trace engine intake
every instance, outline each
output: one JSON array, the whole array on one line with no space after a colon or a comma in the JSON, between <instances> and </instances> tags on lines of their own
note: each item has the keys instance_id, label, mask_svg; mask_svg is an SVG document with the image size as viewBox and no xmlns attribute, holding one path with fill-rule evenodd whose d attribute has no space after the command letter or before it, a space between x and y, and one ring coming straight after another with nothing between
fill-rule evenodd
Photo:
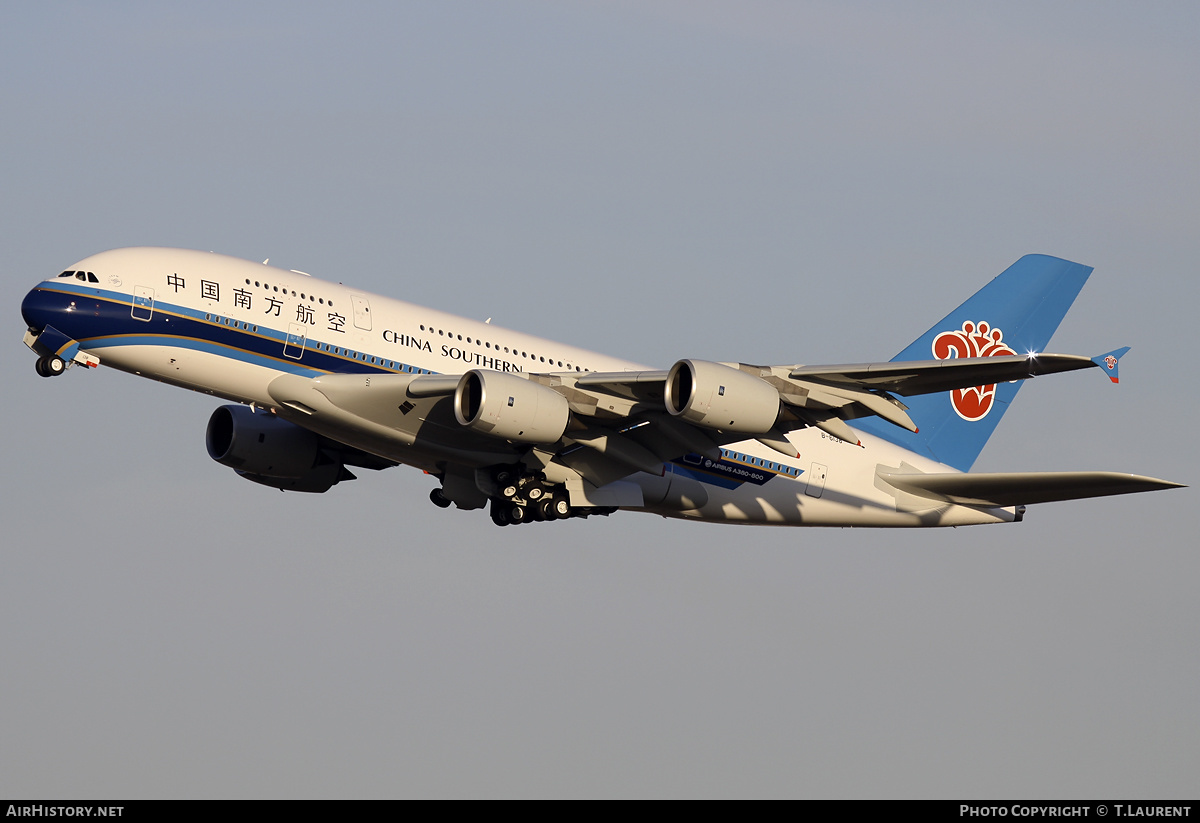
<instances>
[{"instance_id":1,"label":"engine intake","mask_svg":"<svg viewBox=\"0 0 1200 823\"><path fill-rule=\"evenodd\" d=\"M557 442L562 436L569 421L570 413L566 399L555 391L539 383L508 373L474 369L462 375L454 395L454 409L456 418L460 424L475 431L495 437L519 442L545 444Z\"/></svg>"},{"instance_id":2,"label":"engine intake","mask_svg":"<svg viewBox=\"0 0 1200 823\"><path fill-rule=\"evenodd\" d=\"M679 360L669 371L665 388L665 404L669 413L701 427L751 434L760 434L770 431L778 418L781 400L777 389L754 375L714 362L695 360Z\"/></svg>"},{"instance_id":3,"label":"engine intake","mask_svg":"<svg viewBox=\"0 0 1200 823\"><path fill-rule=\"evenodd\" d=\"M233 469L241 476L256 483L287 490L323 493L343 479L354 479L342 463L323 455L320 438L313 432L271 415L255 413L245 406L227 405L215 410L209 420L205 437L208 454L217 462Z\"/></svg>"}]
</instances>

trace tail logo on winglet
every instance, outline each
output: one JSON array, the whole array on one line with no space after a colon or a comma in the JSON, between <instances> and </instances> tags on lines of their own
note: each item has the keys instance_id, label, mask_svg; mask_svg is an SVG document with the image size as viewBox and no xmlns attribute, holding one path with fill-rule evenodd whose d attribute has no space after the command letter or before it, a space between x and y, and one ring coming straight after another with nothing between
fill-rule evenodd
<instances>
[{"instance_id":1,"label":"tail logo on winglet","mask_svg":"<svg viewBox=\"0 0 1200 823\"><path fill-rule=\"evenodd\" d=\"M1003 332L983 321L978 322L964 321L961 330L942 332L935 337L932 347L933 355L937 360L1016 355L1014 351L1002 342ZM950 391L951 403L956 413L965 420L973 422L983 419L993 407L996 387L994 383Z\"/></svg>"},{"instance_id":2,"label":"tail logo on winglet","mask_svg":"<svg viewBox=\"0 0 1200 823\"><path fill-rule=\"evenodd\" d=\"M1104 359L1107 368L1111 371L1115 369L1117 362L1117 358L1112 355L1107 355Z\"/></svg>"}]
</instances>

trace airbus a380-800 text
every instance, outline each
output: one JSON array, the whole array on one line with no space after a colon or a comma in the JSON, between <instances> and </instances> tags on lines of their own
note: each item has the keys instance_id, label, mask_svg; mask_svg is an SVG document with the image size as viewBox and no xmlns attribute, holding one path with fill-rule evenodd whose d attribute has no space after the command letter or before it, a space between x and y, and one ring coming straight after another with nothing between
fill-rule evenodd
<instances>
[{"instance_id":1,"label":"airbus a380-800 text","mask_svg":"<svg viewBox=\"0 0 1200 823\"><path fill-rule=\"evenodd\" d=\"M57 376L72 366L108 366L235 402L215 409L205 433L209 455L247 480L286 491L323 492L354 476L349 467L377 470L402 463L422 469L440 481L429 496L437 506L488 510L495 524L504 525L633 510L698 521L780 525L899 527L951 526L1020 521L1028 504L1163 489L1179 484L1117 472L969 473L972 465L1025 378L1095 366L1116 383L1121 349L1093 358L1042 351L1093 269L1042 254L1024 256L887 363L766 366L684 359L659 370L262 264L207 252L162 248L125 248L90 256L32 288L21 306L39 375Z\"/></svg>"}]
</instances>

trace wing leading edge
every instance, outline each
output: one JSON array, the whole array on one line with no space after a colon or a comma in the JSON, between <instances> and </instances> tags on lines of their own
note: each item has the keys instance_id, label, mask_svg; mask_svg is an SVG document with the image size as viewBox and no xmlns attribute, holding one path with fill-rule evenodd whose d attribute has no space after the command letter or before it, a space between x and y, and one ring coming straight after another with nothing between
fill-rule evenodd
<instances>
[{"instance_id":1,"label":"wing leading edge","mask_svg":"<svg viewBox=\"0 0 1200 823\"><path fill-rule=\"evenodd\" d=\"M572 373L505 375L475 369L464 375L376 376L329 375L310 380L290 376L273 384L272 393L284 404L311 417L318 397L327 417L350 415L383 430L411 430L407 406L448 399L460 423L481 435L480 442L520 454L536 447L542 463L554 461L571 466L596 486L633 471L659 472L662 464L691 452L714 457L723 445L752 438L792 458L797 454L786 434L811 426L856 445L860 436L844 422L873 415L914 433L918 428L897 396L913 396L1105 365L1100 359L1073 355L1045 354L936 361L871 363L836 366L757 366L684 360L667 370L578 374ZM545 426L547 409L559 409L557 421ZM586 460L573 455L582 450L591 451ZM411 433L398 436L411 445Z\"/></svg>"}]
</instances>

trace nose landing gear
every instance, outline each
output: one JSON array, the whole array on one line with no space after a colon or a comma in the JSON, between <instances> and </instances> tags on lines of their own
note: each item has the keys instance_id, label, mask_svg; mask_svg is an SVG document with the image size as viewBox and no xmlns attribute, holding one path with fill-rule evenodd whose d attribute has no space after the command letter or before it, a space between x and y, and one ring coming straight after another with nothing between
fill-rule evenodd
<instances>
[{"instance_id":1,"label":"nose landing gear","mask_svg":"<svg viewBox=\"0 0 1200 823\"><path fill-rule=\"evenodd\" d=\"M67 364L63 359L55 355L50 355L39 357L35 364L35 369L38 374L43 377L51 377L60 375L66 370Z\"/></svg>"},{"instance_id":2,"label":"nose landing gear","mask_svg":"<svg viewBox=\"0 0 1200 823\"><path fill-rule=\"evenodd\" d=\"M100 365L99 357L80 350L80 344L52 326L47 325L39 332L29 329L25 333L23 342L39 357L35 363L35 369L40 376L45 377L57 376L63 373L71 363L79 364L90 368Z\"/></svg>"}]
</instances>

